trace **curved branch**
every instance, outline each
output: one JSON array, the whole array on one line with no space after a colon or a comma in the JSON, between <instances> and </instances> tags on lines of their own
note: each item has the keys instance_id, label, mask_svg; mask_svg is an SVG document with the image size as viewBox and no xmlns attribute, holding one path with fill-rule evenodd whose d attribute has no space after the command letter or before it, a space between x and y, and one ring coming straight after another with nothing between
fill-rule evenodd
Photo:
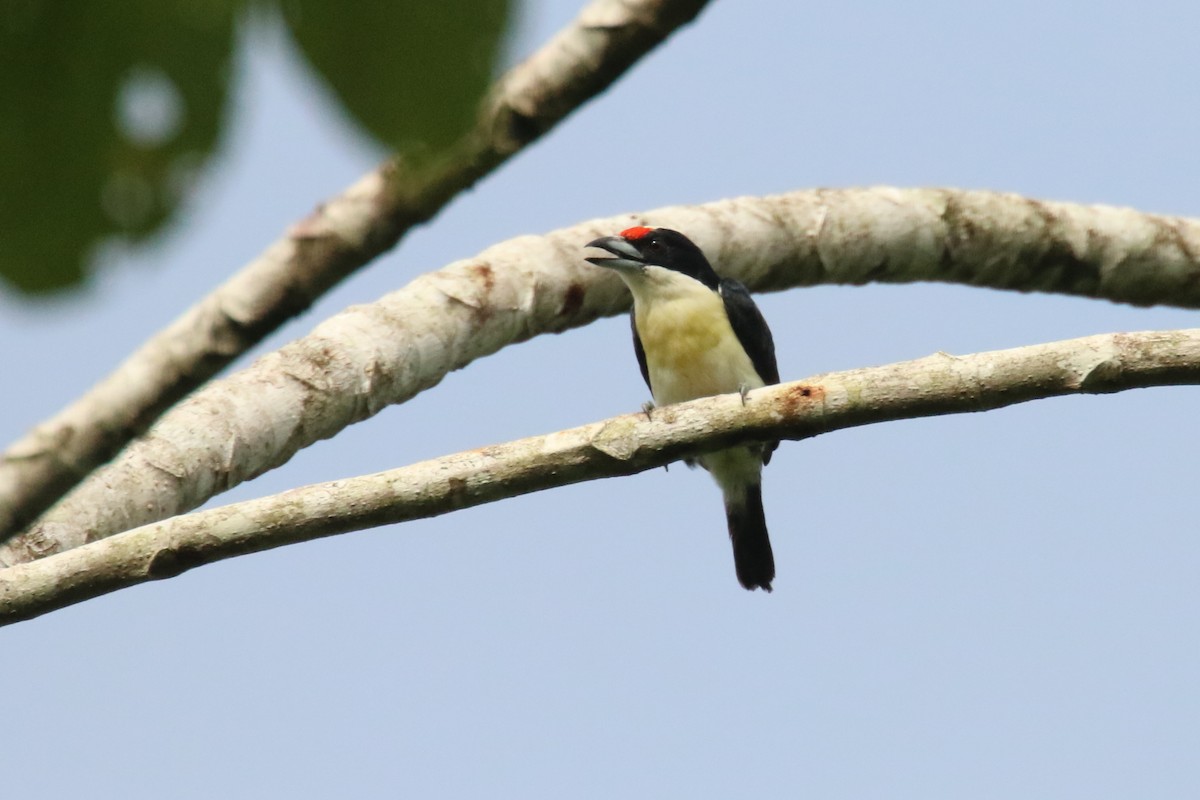
<instances>
[{"instance_id":1,"label":"curved branch","mask_svg":"<svg viewBox=\"0 0 1200 800\"><path fill-rule=\"evenodd\" d=\"M391 247L414 226L431 218L448 202L611 84L640 58L700 12L708 0L592 0L575 21L500 80L481 109L475 127L443 162L417 167L395 156L340 194L326 201L233 277L153 337L86 394L9 447L0 458L0 541L24 526L101 463L107 461L165 411L283 323L302 312L332 286Z\"/></svg>"},{"instance_id":2,"label":"curved branch","mask_svg":"<svg viewBox=\"0 0 1200 800\"><path fill-rule=\"evenodd\" d=\"M273 496L183 516L142 527L53 556L0 571L0 624L13 623L140 582L172 577L201 564L334 534L436 515L517 495L586 480L636 473L713 448L748 440L801 439L848 427L914 417L980 411L1059 395L1112 392L1141 387L1200 383L1200 328L1192 330L1103 335L959 357L941 353L919 360L825 375L750 392L745 407L736 393L660 408L653 415L631 414L556 433L452 455L377 474L304 487Z\"/></svg>"},{"instance_id":3,"label":"curved branch","mask_svg":"<svg viewBox=\"0 0 1200 800\"><path fill-rule=\"evenodd\" d=\"M1063 292L1134 303L1200 307L1200 223L1121 209L1043 202L994 193L878 188L863 190L821 190L673 208L588 222L543 236L516 238L425 276L372 304L351 308L322 323L313 332L226 379L213 382L177 406L111 464L97 471L25 534L0 547L0 565L24 562L196 508L215 494L283 463L300 449L438 383L449 372L512 343L577 326L627 307L628 294L617 278L582 261L582 244L632 224L664 225L684 230L715 257L720 270L757 289L829 283L951 281L996 288Z\"/></svg>"}]
</instances>

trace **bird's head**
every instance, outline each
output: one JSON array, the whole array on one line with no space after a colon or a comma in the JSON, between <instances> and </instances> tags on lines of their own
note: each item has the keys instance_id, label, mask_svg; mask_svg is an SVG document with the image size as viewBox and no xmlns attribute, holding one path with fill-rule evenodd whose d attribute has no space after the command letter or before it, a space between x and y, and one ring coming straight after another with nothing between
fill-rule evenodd
<instances>
[{"instance_id":1,"label":"bird's head","mask_svg":"<svg viewBox=\"0 0 1200 800\"><path fill-rule=\"evenodd\" d=\"M585 260L595 265L616 270L625 277L634 277L643 273L649 268L657 267L685 275L715 290L719 282L719 278L700 248L678 231L666 228L651 228L639 226L626 229L617 235L599 238L588 243L586 247L595 247L606 251L616 257L589 257Z\"/></svg>"}]
</instances>

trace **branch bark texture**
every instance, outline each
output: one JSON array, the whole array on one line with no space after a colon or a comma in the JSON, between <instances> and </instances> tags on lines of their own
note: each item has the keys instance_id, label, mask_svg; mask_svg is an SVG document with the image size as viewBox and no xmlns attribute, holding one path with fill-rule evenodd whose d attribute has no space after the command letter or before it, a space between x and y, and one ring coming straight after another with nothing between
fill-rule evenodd
<instances>
[{"instance_id":1,"label":"branch bark texture","mask_svg":"<svg viewBox=\"0 0 1200 800\"><path fill-rule=\"evenodd\" d=\"M216 494L284 462L300 449L438 383L449 372L512 343L577 326L626 308L629 297L618 279L581 261L584 242L638 223L683 229L714 257L719 270L759 290L832 283L943 281L1005 289L1051 291L1133 303L1200 307L1200 222L1113 208L1043 202L994 193L880 188L862 190L819 190L666 209L593 221L545 235L517 238L418 278L399 291L330 318L308 335L222 381L213 382L168 413L145 436L79 486L26 533L0 548L0 564L21 563L195 508Z\"/></svg>"},{"instance_id":2,"label":"branch bark texture","mask_svg":"<svg viewBox=\"0 0 1200 800\"><path fill-rule=\"evenodd\" d=\"M105 462L165 411L283 323L303 311L332 286L391 247L414 226L430 219L448 202L611 84L640 58L700 12L708 0L592 0L574 22L500 80L481 109L476 126L445 160L416 166L396 156L318 208L217 289L152 338L84 396L30 432L0 456L0 541L24 526L98 465Z\"/></svg>"},{"instance_id":3,"label":"branch bark texture","mask_svg":"<svg viewBox=\"0 0 1200 800\"><path fill-rule=\"evenodd\" d=\"M639 412L564 431L452 455L382 473L300 488L270 497L186 515L133 530L56 555L0 571L0 624L9 624L141 582L172 577L194 567L230 557L353 530L436 515L512 496L586 480L638 473L690 455L744 441L805 438L848 427L914 417L987 410L1035 399L1072 394L1114 392L1140 387L1200 383L1200 329L1104 335L959 357L941 353L919 360L831 374L753 391L744 407L738 394L726 395L656 409L650 418Z\"/></svg>"}]
</instances>

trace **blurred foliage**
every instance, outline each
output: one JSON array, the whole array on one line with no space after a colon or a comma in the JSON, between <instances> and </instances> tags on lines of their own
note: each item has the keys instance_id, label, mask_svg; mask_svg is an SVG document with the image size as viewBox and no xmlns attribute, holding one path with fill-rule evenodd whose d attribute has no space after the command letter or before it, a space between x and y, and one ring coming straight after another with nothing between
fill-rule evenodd
<instances>
[{"instance_id":1,"label":"blurred foliage","mask_svg":"<svg viewBox=\"0 0 1200 800\"><path fill-rule=\"evenodd\" d=\"M140 240L160 227L174 210L188 182L188 173L211 155L221 125L228 84L234 25L233 0L200 3L129 0L116 5L99 1L11 0L0 5L0 276L25 291L42 292L71 285L81 279L94 247L102 238L117 233ZM117 114L118 107L137 104L140 91L165 119L138 124Z\"/></svg>"},{"instance_id":2,"label":"blurred foliage","mask_svg":"<svg viewBox=\"0 0 1200 800\"><path fill-rule=\"evenodd\" d=\"M509 12L509 0L422 0L414 1L372 0L347 5L329 0L285 0L283 7L288 26L307 59L324 78L352 117L379 141L410 156L447 149L474 121L477 105L493 79Z\"/></svg>"},{"instance_id":3,"label":"blurred foliage","mask_svg":"<svg viewBox=\"0 0 1200 800\"><path fill-rule=\"evenodd\" d=\"M246 43L244 20L256 0L69 0L0 0L0 281L30 294L60 290L78 284L86 274L99 245L115 236L130 241L146 239L175 217L201 170L208 166L229 120L229 98L234 82L235 48ZM481 0L336 3L332 0L282 0L282 16L304 55L358 125L388 148L433 155L451 145L473 120L476 108L495 71L510 10L509 0Z\"/></svg>"}]
</instances>

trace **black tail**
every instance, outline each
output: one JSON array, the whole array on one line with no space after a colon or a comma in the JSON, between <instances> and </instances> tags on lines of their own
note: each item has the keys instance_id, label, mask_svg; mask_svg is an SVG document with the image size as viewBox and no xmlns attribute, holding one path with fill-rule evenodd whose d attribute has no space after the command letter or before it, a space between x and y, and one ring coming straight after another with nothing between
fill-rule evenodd
<instances>
[{"instance_id":1,"label":"black tail","mask_svg":"<svg viewBox=\"0 0 1200 800\"><path fill-rule=\"evenodd\" d=\"M762 504L761 484L755 483L746 486L740 497L726 496L725 501L729 533L732 543L737 577L741 585L748 590L761 588L768 592L772 591L771 583L775 577L775 567Z\"/></svg>"}]
</instances>

